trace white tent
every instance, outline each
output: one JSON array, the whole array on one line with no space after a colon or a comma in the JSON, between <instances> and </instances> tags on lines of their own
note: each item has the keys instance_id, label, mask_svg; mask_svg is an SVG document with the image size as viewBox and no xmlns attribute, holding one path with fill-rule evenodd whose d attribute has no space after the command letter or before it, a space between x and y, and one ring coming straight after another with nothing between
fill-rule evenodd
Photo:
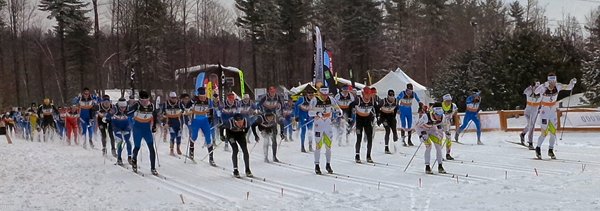
<instances>
[{"instance_id":1,"label":"white tent","mask_svg":"<svg viewBox=\"0 0 600 211\"><path fill-rule=\"evenodd\" d=\"M406 74L398 67L395 71L391 71L380 80L371 86L377 88L378 94L379 97L383 98L387 96L387 91L391 89L398 95L401 91L405 90L408 83L411 83L415 92L423 103L427 105L429 103L434 102L430 95L426 87L420 84L411 78ZM413 105L413 112L416 112L418 108L418 104L415 102Z\"/></svg>"}]
</instances>

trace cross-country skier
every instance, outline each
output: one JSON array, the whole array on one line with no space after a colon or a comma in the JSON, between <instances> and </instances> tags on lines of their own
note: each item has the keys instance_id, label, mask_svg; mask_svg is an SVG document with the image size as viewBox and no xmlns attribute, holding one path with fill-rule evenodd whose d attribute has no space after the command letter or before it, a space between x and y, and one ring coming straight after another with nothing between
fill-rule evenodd
<instances>
[{"instance_id":1,"label":"cross-country skier","mask_svg":"<svg viewBox=\"0 0 600 211\"><path fill-rule=\"evenodd\" d=\"M436 149L436 158L438 165L438 172L443 174L446 173L442 165L442 141L444 133L442 127L444 116L444 112L441 103L434 103L430 111L425 111L424 115L419 118L416 123L416 129L420 139L426 145L425 156L424 155L425 163L425 170L427 174L433 174L430 166L430 162L432 142Z\"/></svg>"},{"instance_id":2,"label":"cross-country skier","mask_svg":"<svg viewBox=\"0 0 600 211\"><path fill-rule=\"evenodd\" d=\"M241 101L240 102L240 114L242 114L244 118L248 121L249 125L252 125L255 120L255 115L257 112L257 107L253 100L251 99L249 94L244 94ZM247 133L247 135L246 139L249 144L249 141L250 133Z\"/></svg>"},{"instance_id":3,"label":"cross-country skier","mask_svg":"<svg viewBox=\"0 0 600 211\"><path fill-rule=\"evenodd\" d=\"M0 113L0 135L4 135L6 137L7 141L8 144L12 144L12 141L9 132L7 131L6 124L7 120L8 122L9 115L7 115Z\"/></svg>"},{"instance_id":4,"label":"cross-country skier","mask_svg":"<svg viewBox=\"0 0 600 211\"><path fill-rule=\"evenodd\" d=\"M530 150L534 150L533 143L533 134L538 114L539 108L541 104L541 95L534 92L540 85L540 81L535 81L523 91L523 94L526 95L526 107L524 111L524 116L527 121L527 125L523 130L520 135L520 140L522 145L525 145L525 135L528 134L528 146Z\"/></svg>"},{"instance_id":5,"label":"cross-country skier","mask_svg":"<svg viewBox=\"0 0 600 211\"><path fill-rule=\"evenodd\" d=\"M223 123L229 120L235 113L239 113L240 104L236 97L235 93L231 92L230 91L227 95L226 100L218 105L218 108L221 114L221 118L220 122ZM221 140L222 142L227 142L226 139L224 132L225 132L225 128L222 124L219 128ZM225 151L228 151L228 148L229 144L225 143Z\"/></svg>"},{"instance_id":6,"label":"cross-country skier","mask_svg":"<svg viewBox=\"0 0 600 211\"><path fill-rule=\"evenodd\" d=\"M264 154L265 158L264 161L268 163L269 162L268 156L269 144L272 144L273 162L279 162L277 155L277 139L276 141L277 133L277 127L278 123L276 114L271 111L267 112L259 115L254 123L253 122L252 129L253 133L257 142L260 140L260 137L256 131L257 126L264 140L263 145Z\"/></svg>"},{"instance_id":7,"label":"cross-country skier","mask_svg":"<svg viewBox=\"0 0 600 211\"><path fill-rule=\"evenodd\" d=\"M557 82L557 77L555 73L549 73L547 79L549 80L542 85L536 88L534 94L542 94L541 101L541 108L539 113L541 121L541 133L538 139L537 145L535 149L536 155L538 159L541 159L541 147L547 135L551 136L550 137L549 142L549 147L548 154L552 159L556 159L556 157L553 150L556 139L556 129L558 125L557 112L557 101L558 93L563 90L572 90L577 82L575 78L571 79L568 85Z\"/></svg>"},{"instance_id":8,"label":"cross-country skier","mask_svg":"<svg viewBox=\"0 0 600 211\"><path fill-rule=\"evenodd\" d=\"M180 95L180 102L184 111L182 115L182 125L183 123L186 127L187 128L189 137L191 137L191 129L189 128L191 123L192 112L191 111L193 104L193 103L189 94L185 93L184 93ZM183 126L181 129L183 130Z\"/></svg>"},{"instance_id":9,"label":"cross-country skier","mask_svg":"<svg viewBox=\"0 0 600 211\"><path fill-rule=\"evenodd\" d=\"M132 167L134 172L137 172L137 156L141 146L142 139L144 139L148 147L151 167L151 171L153 175L159 175L155 167L155 152L153 135L156 131L157 117L157 112L152 102L150 102L150 96L148 92L144 91L140 91L139 94L140 100L135 104L129 108L129 113L132 113L134 122L133 127L133 134L134 146L132 160Z\"/></svg>"},{"instance_id":10,"label":"cross-country skier","mask_svg":"<svg viewBox=\"0 0 600 211\"><path fill-rule=\"evenodd\" d=\"M46 142L50 132L51 131L56 129L54 118L59 113L57 109L54 105L51 104L50 99L46 98L43 100L43 104L39 106L37 114L40 116L41 120L41 126L43 133L44 138L44 142Z\"/></svg>"},{"instance_id":11,"label":"cross-country skier","mask_svg":"<svg viewBox=\"0 0 600 211\"><path fill-rule=\"evenodd\" d=\"M180 148L182 136L182 132L183 126L182 121L183 117L182 117L185 110L184 106L179 100L175 92L171 92L169 95L169 99L161 105L161 115L166 118L165 125L169 132L170 136L169 155L175 155L175 144L177 154L181 155L182 153Z\"/></svg>"},{"instance_id":12,"label":"cross-country skier","mask_svg":"<svg viewBox=\"0 0 600 211\"><path fill-rule=\"evenodd\" d=\"M407 143L409 146L413 146L413 143L411 142L412 128L412 104L415 99L419 104L419 110L423 105L418 96L414 91L412 84L408 83L406 90L400 92L397 98L399 102L400 106L399 106L401 125L402 126L401 131L401 136L404 143L406 137L404 133L408 133L408 139Z\"/></svg>"},{"instance_id":13,"label":"cross-country skier","mask_svg":"<svg viewBox=\"0 0 600 211\"><path fill-rule=\"evenodd\" d=\"M64 107L58 107L58 110L59 114L56 121L57 129L57 133L58 133L60 138L63 139L66 127L66 118L68 111L68 107L66 106Z\"/></svg>"},{"instance_id":14,"label":"cross-country skier","mask_svg":"<svg viewBox=\"0 0 600 211\"><path fill-rule=\"evenodd\" d=\"M74 104L68 109L65 120L67 142L70 146L71 142L71 137L73 137L74 141L75 144L78 145L79 128L80 114L79 108L78 104Z\"/></svg>"},{"instance_id":15,"label":"cross-country skier","mask_svg":"<svg viewBox=\"0 0 600 211\"><path fill-rule=\"evenodd\" d=\"M113 128L114 135L116 136L117 148L117 165L123 165L122 159L122 155L123 145L126 144L127 156L127 160L129 164L133 166L132 152L132 148L130 140L131 134L131 127L129 119L129 107L128 103L125 98L120 98L116 104L114 108L114 113L111 117L111 124Z\"/></svg>"},{"instance_id":16,"label":"cross-country skier","mask_svg":"<svg viewBox=\"0 0 600 211\"><path fill-rule=\"evenodd\" d=\"M393 135L393 140L394 142L398 141L397 126L397 122L396 118L398 109L398 102L395 96L395 92L390 89L386 98L382 100L381 105L380 114L379 112L380 117L377 125L383 124L385 131L385 154L391 154L389 149L390 131ZM407 143L403 143L405 147Z\"/></svg>"},{"instance_id":17,"label":"cross-country skier","mask_svg":"<svg viewBox=\"0 0 600 211\"><path fill-rule=\"evenodd\" d=\"M39 131L40 133L41 128L39 126L39 117L37 114L38 107L36 103L34 102L33 102L27 112L29 113L29 117L30 127L29 125L30 131L30 139L32 142L34 138Z\"/></svg>"},{"instance_id":18,"label":"cross-country skier","mask_svg":"<svg viewBox=\"0 0 600 211\"><path fill-rule=\"evenodd\" d=\"M325 147L326 163L326 171L332 175L333 171L330 164L331 162L331 152L332 142L331 137L333 137L332 117L334 112L341 113L341 111L334 98L329 96L329 88L324 87L319 89L319 95L314 97L310 102L310 110L309 114L314 118L314 132L316 140L316 145L314 153L315 161L315 170L316 174L321 174L320 167L320 162L321 148Z\"/></svg>"},{"instance_id":19,"label":"cross-country skier","mask_svg":"<svg viewBox=\"0 0 600 211\"><path fill-rule=\"evenodd\" d=\"M100 129L102 144L102 151L103 155L107 154L106 144L107 146L107 135L110 139L111 149L111 154L115 157L117 156L115 146L115 141L113 133L113 128L111 124L111 120L110 116L113 114L114 110L109 95L103 95L101 101L97 106L95 110L97 111L97 120L99 131Z\"/></svg>"},{"instance_id":20,"label":"cross-country skier","mask_svg":"<svg viewBox=\"0 0 600 211\"><path fill-rule=\"evenodd\" d=\"M246 135L249 131L250 126L247 118L245 118L242 114L238 113L229 119L224 123L225 126L227 139L231 145L232 149L233 176L240 178L238 168L238 153L240 148L242 150L245 167L245 172L247 177L253 177L252 173L250 169L250 164L249 155L246 138Z\"/></svg>"},{"instance_id":21,"label":"cross-country skier","mask_svg":"<svg viewBox=\"0 0 600 211\"><path fill-rule=\"evenodd\" d=\"M268 93L261 98L258 103L258 105L261 109L262 113L271 112L277 115L280 115L281 110L283 103L283 99L277 92L276 87L272 86L268 88Z\"/></svg>"},{"instance_id":22,"label":"cross-country skier","mask_svg":"<svg viewBox=\"0 0 600 211\"><path fill-rule=\"evenodd\" d=\"M444 102L440 103L444 113L444 121L442 122L443 130L445 136L444 140L446 148L446 160L454 160L454 158L450 155L451 151L451 146L452 146L450 129L452 125L459 125L458 123L459 119L458 114L458 109L455 103L452 102L452 96L449 94L447 94L442 97Z\"/></svg>"},{"instance_id":23,"label":"cross-country skier","mask_svg":"<svg viewBox=\"0 0 600 211\"><path fill-rule=\"evenodd\" d=\"M454 138L456 142L458 142L459 134L465 130L471 120L475 124L477 132L477 145L482 145L483 144L480 139L481 135L481 131L480 120L478 116L480 109L480 104L481 98L480 96L481 92L476 88L471 91L472 94L466 99L466 110L465 115L463 119L463 123L460 127L456 132Z\"/></svg>"},{"instance_id":24,"label":"cross-country skier","mask_svg":"<svg viewBox=\"0 0 600 211\"><path fill-rule=\"evenodd\" d=\"M89 142L91 147L94 148L93 140L93 135L95 124L94 124L96 112L95 107L96 101L91 95L90 91L87 87L83 89L82 95L78 97L74 100L79 104L80 112L80 120L82 132L82 137L83 147L86 148L86 141L85 143L86 133L88 136Z\"/></svg>"},{"instance_id":25,"label":"cross-country skier","mask_svg":"<svg viewBox=\"0 0 600 211\"><path fill-rule=\"evenodd\" d=\"M188 157L193 160L194 158L194 146L199 134L199 130L201 130L204 136L205 140L205 144L209 153L209 163L214 166L215 165L213 157L213 143L211 137L211 125L209 119L213 114L214 105L212 100L207 98L204 86L203 87L198 88L198 95L193 102L192 109L192 116L190 130L191 128L191 139Z\"/></svg>"},{"instance_id":26,"label":"cross-country skier","mask_svg":"<svg viewBox=\"0 0 600 211\"><path fill-rule=\"evenodd\" d=\"M310 107L310 103L314 98L314 89L311 87L306 87L303 91L305 96L300 97L295 104L295 111L294 109L295 114L294 115L299 123L301 132L300 131L301 147L301 152L306 152L305 146L305 142L306 136L308 130L313 131L313 117L309 115ZM308 136L309 145L308 143L309 152L313 151L312 143L313 143L313 133L309 131Z\"/></svg>"},{"instance_id":27,"label":"cross-country skier","mask_svg":"<svg viewBox=\"0 0 600 211\"><path fill-rule=\"evenodd\" d=\"M355 97L350 92L350 86L343 86L340 93L336 94L335 99L339 106L342 111L342 117L341 115L338 131L338 137L340 137L340 146L341 144L341 135L345 132L346 145L349 141L349 135L354 124L353 113L351 107L350 109L350 104L355 101ZM346 127L341 127L344 126Z\"/></svg>"},{"instance_id":28,"label":"cross-country skier","mask_svg":"<svg viewBox=\"0 0 600 211\"><path fill-rule=\"evenodd\" d=\"M363 163L360 159L360 154L361 144L364 135L367 139L367 152L366 154L367 162L372 163L371 152L373 140L373 122L375 118L376 113L375 108L376 104L375 99L370 88L364 88L361 96L357 96L354 102L349 106L354 110L356 114L356 135L357 139L355 146L355 163Z\"/></svg>"},{"instance_id":29,"label":"cross-country skier","mask_svg":"<svg viewBox=\"0 0 600 211\"><path fill-rule=\"evenodd\" d=\"M293 136L292 138L293 131L292 124L295 119L294 112L294 103L289 95L284 101L284 103L282 109L282 113L281 117L279 121L280 125L280 135L283 140L288 141L293 141Z\"/></svg>"}]
</instances>

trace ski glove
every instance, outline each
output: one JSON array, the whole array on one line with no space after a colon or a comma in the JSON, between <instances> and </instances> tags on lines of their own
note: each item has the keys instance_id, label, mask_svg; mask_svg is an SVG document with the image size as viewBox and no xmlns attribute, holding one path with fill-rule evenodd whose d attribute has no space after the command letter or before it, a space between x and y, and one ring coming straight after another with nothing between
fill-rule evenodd
<instances>
[{"instance_id":1,"label":"ski glove","mask_svg":"<svg viewBox=\"0 0 600 211\"><path fill-rule=\"evenodd\" d=\"M258 135L253 136L255 137L255 141L258 143L260 139Z\"/></svg>"},{"instance_id":2,"label":"ski glove","mask_svg":"<svg viewBox=\"0 0 600 211\"><path fill-rule=\"evenodd\" d=\"M156 126L153 125L152 128L152 133L156 133L157 129Z\"/></svg>"}]
</instances>

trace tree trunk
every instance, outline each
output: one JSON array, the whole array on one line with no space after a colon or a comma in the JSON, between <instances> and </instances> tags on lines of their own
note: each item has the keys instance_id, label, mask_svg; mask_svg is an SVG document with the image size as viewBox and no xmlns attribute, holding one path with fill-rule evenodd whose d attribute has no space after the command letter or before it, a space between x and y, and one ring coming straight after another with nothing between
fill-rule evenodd
<instances>
[{"instance_id":1,"label":"tree trunk","mask_svg":"<svg viewBox=\"0 0 600 211\"><path fill-rule=\"evenodd\" d=\"M67 68L65 54L65 45L64 28L64 24L62 20L58 20L58 34L60 43L61 63L61 67L63 71L62 80L62 94L63 99L68 99L68 95L69 91L67 84ZM66 102L62 102L63 104Z\"/></svg>"},{"instance_id":2,"label":"tree trunk","mask_svg":"<svg viewBox=\"0 0 600 211\"><path fill-rule=\"evenodd\" d=\"M97 0L92 0L93 7L94 13L94 36L95 46L94 44L95 52L94 67L93 69L96 74L97 78L94 80L96 83L96 89L103 90L102 85L102 71L100 71L99 67L100 49L99 42L100 44L100 33L98 15L98 8Z\"/></svg>"},{"instance_id":3,"label":"tree trunk","mask_svg":"<svg viewBox=\"0 0 600 211\"><path fill-rule=\"evenodd\" d=\"M42 97L46 96L45 83L44 83L46 78L45 78L43 73L44 71L44 66L43 59L44 57L41 51L39 51L38 54L38 63L39 77L41 88L41 97Z\"/></svg>"}]
</instances>

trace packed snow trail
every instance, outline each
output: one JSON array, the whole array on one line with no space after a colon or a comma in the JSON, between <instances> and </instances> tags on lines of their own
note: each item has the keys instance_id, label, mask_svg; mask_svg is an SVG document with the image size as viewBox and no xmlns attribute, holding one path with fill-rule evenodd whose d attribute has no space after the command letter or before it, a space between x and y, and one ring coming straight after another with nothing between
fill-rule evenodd
<instances>
[{"instance_id":1,"label":"packed snow trail","mask_svg":"<svg viewBox=\"0 0 600 211\"><path fill-rule=\"evenodd\" d=\"M490 132L483 134L482 141L486 144L481 146L473 145L476 135L468 132L463 139L466 145L455 144L453 150L456 160L443 162L448 174L440 175L434 166L434 175L424 174L423 149L419 151L406 173L402 171L417 147L398 147L395 154L385 154L380 140L384 134L379 131L375 137L373 151L374 164L357 164L353 162L355 138L351 136L350 145L339 147L334 145L332 165L335 174L320 176L314 174L313 153L300 153L299 141L282 143L279 152L280 163L264 163L264 153L258 148L252 152L250 166L255 178L246 178L241 167L242 180L232 177L231 152L224 152L222 144L215 152L216 167L211 167L206 160L185 164L183 159L168 155L168 144L158 140L161 167L157 169L167 180L153 176L149 173L148 150L143 146L139 164L143 177L132 173L131 168L125 161L125 169L114 164L117 160L110 156L104 158L99 150L85 150L78 146L69 146L57 140L44 143L25 141L16 137L9 146L4 137L0 137L0 189L2 210L228 210L262 210L266 209L285 210L441 210L478 210L545 210L549 209L582 210L600 210L600 153L600 144L593 133L566 133L564 139L556 148L557 160L548 160L543 148L544 161L534 160L534 151L508 142L519 139L517 133ZM196 157L201 158L207 153L205 149L198 147Z\"/></svg>"}]
</instances>

